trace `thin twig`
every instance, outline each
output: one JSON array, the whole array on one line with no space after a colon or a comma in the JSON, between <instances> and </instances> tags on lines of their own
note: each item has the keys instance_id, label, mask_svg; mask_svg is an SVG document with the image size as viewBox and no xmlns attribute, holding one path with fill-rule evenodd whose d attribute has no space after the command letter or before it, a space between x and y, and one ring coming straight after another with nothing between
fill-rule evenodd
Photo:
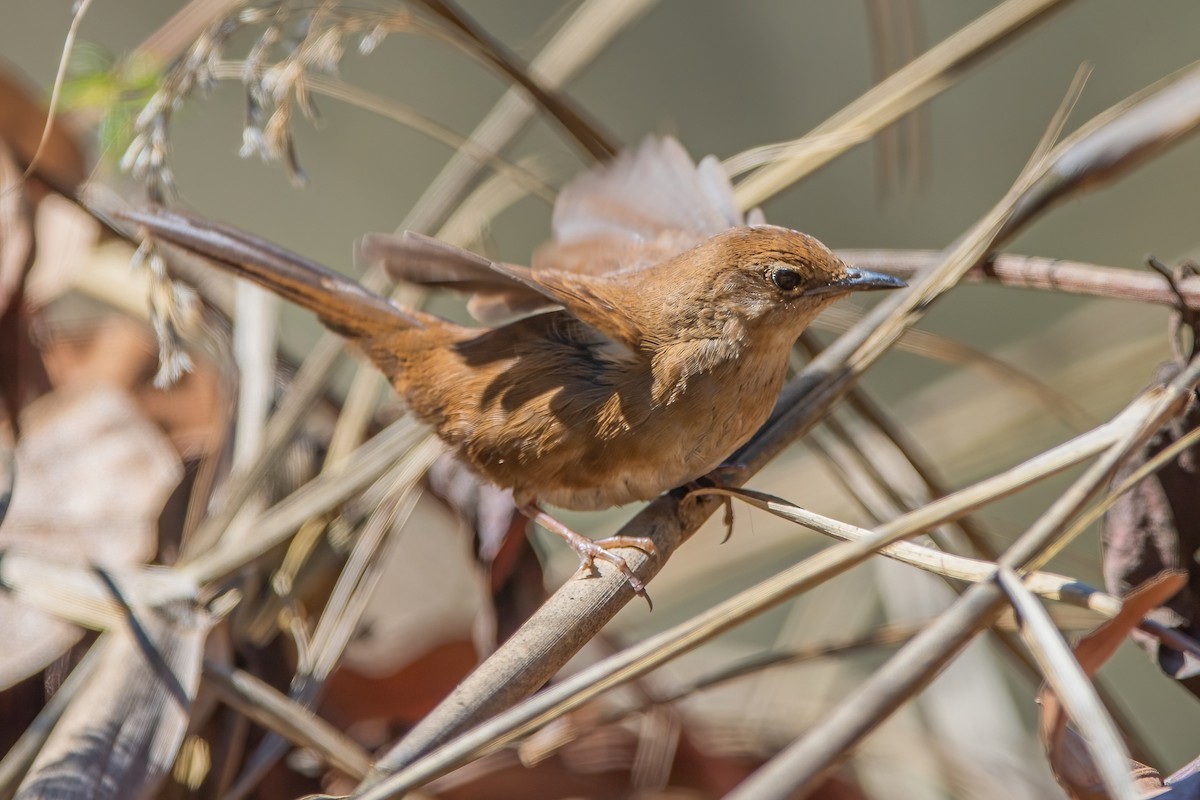
<instances>
[{"instance_id":1,"label":"thin twig","mask_svg":"<svg viewBox=\"0 0 1200 800\"><path fill-rule=\"evenodd\" d=\"M1017 229L1006 222L1028 190L1047 169L1053 169L1071 155L1071 147L1088 145L1087 137L1074 136L1047 154L1037 153L1012 190L949 251L938 266L922 275L908 292L897 293L879 304L856 328L839 339L786 386L771 421L731 460L746 466L745 477L754 473L814 424L924 311L937 296L951 288L961 276L999 245L1001 234L1011 236ZM533 693L634 595L625 582L602 565L599 579L573 582L558 592L519 630L407 736L380 759L368 784L411 763L412 767L388 781L388 785L415 785L433 772L428 762L418 771L415 761L462 731ZM660 554L658 561L632 551L625 559L644 580L652 576L685 538L718 507L714 499L680 504L673 495L653 502L621 530L625 535L652 536ZM1120 142L1133 158L1145 151L1145 142L1166 136L1175 142L1179 137L1175 128L1153 128L1154 116L1146 116L1147 123ZM1108 180L1121 175L1123 162L1110 154L1096 178ZM1121 114L1144 115L1145 105L1120 103ZM1107 134L1106 126L1084 126L1090 134ZM838 573L814 566L821 581ZM1110 111L1100 117L1108 123L1121 120ZM1062 128L1063 114L1058 114L1051 130Z\"/></svg>"},{"instance_id":2,"label":"thin twig","mask_svg":"<svg viewBox=\"0 0 1200 800\"><path fill-rule=\"evenodd\" d=\"M73 51L76 37L83 20L93 0L81 0L77 4L64 42L59 64L56 72L42 133L36 149L20 179L22 182L35 173L40 159L52 136L57 119L61 90L66 78L69 61Z\"/></svg>"},{"instance_id":3,"label":"thin twig","mask_svg":"<svg viewBox=\"0 0 1200 800\"><path fill-rule=\"evenodd\" d=\"M509 50L503 46L450 0L417 0L448 26L451 31L460 36L481 59L527 91L542 107L578 144L584 151L597 161L604 161L613 157L618 151L608 134L600 130L599 124L580 109L569 96L549 88Z\"/></svg>"},{"instance_id":4,"label":"thin twig","mask_svg":"<svg viewBox=\"0 0 1200 800\"><path fill-rule=\"evenodd\" d=\"M289 538L307 520L324 512L367 487L414 447L425 431L407 417L393 424L356 450L347 469L334 475L321 475L262 513L250 525L256 536L227 545L219 545L198 555L178 568L183 574L200 584L212 582L242 568Z\"/></svg>"},{"instance_id":5,"label":"thin twig","mask_svg":"<svg viewBox=\"0 0 1200 800\"><path fill-rule=\"evenodd\" d=\"M743 209L753 208L853 147L871 139L874 135L959 81L970 67L1065 3L1054 0L1010 0L999 5L921 55L795 142L757 149L730 159L725 165L727 171L736 174L759 164L773 161L747 177L736 188L736 198Z\"/></svg>"},{"instance_id":6,"label":"thin twig","mask_svg":"<svg viewBox=\"0 0 1200 800\"><path fill-rule=\"evenodd\" d=\"M959 581L978 582L991 579L996 567L995 563L950 553L908 541L898 541L878 549L880 554L943 577ZM872 535L872 531L816 513L767 494L743 489L705 488L698 492L726 495L825 535L845 541L861 541ZM1041 596L1085 608L1110 617L1116 614L1122 606L1119 598L1083 583L1072 577L1052 573L1034 572L1026 576L1027 589Z\"/></svg>"},{"instance_id":7,"label":"thin twig","mask_svg":"<svg viewBox=\"0 0 1200 800\"><path fill-rule=\"evenodd\" d=\"M1022 638L1037 661L1042 673L1078 727L1088 733L1084 740L1091 751L1109 794L1116 800L1137 800L1140 796L1133 785L1130 774L1130 757L1119 731L1067 643L1057 629L1046 610L1023 583L1022 579L1010 567L1000 567L996 575L1000 586L1018 614Z\"/></svg>"},{"instance_id":8,"label":"thin twig","mask_svg":"<svg viewBox=\"0 0 1200 800\"><path fill-rule=\"evenodd\" d=\"M730 794L731 800L774 800L807 795L869 733L930 680L996 617L1005 604L1004 595L994 580L972 585L949 609L864 682L814 728L784 750ZM1200 359L1195 360L1170 386L1148 391L1122 415L1135 423L1085 471L1001 557L999 566L1023 571L1040 567L1049 552L1060 546L1069 522L1102 487L1129 454L1157 431L1181 406L1200 374Z\"/></svg>"},{"instance_id":9,"label":"thin twig","mask_svg":"<svg viewBox=\"0 0 1200 800\"><path fill-rule=\"evenodd\" d=\"M370 754L336 728L313 714L310 709L279 692L250 673L206 660L204 667L204 676L209 685L216 689L221 700L269 730L279 733L295 744L313 749L337 769L354 778L360 778L367 773L371 760Z\"/></svg>"},{"instance_id":10,"label":"thin twig","mask_svg":"<svg viewBox=\"0 0 1200 800\"><path fill-rule=\"evenodd\" d=\"M520 704L487 720L396 773L369 781L360 800L378 800L420 785L484 753L531 732L547 722L583 704L608 689L638 677L753 616L858 564L886 545L958 517L1090 457L1125 437L1132 424L1145 416L1146 400L1139 399L1112 421L1024 463L880 526L867 539L835 545L678 625L559 682ZM459 686L471 689L476 680L521 685L503 673L478 669ZM575 604L556 607L552 601L543 606L524 627L537 626L542 616L571 614ZM377 771L386 770L397 755L408 755L403 749L393 749L376 766ZM613 592L622 590L631 598L633 592L614 576L609 582ZM504 656L510 669L524 664L520 652ZM570 590L577 596L589 591L578 585ZM641 516L646 516L665 502L657 501ZM702 505L710 512L718 506L710 500ZM542 644L542 658L558 655L546 652L546 643ZM679 511L702 506L688 502ZM508 642L496 652L505 653Z\"/></svg>"},{"instance_id":11,"label":"thin twig","mask_svg":"<svg viewBox=\"0 0 1200 800\"><path fill-rule=\"evenodd\" d=\"M967 272L963 280L970 282L994 282L1007 287L1041 289L1096 297L1144 302L1176 308L1181 298L1190 309L1200 310L1200 277L1185 278L1177 282L1178 294L1161 277L1146 271L1109 267L1073 261L1005 253L990 255L985 263ZM918 250L839 250L838 255L850 264L907 278L936 262L942 256L938 251Z\"/></svg>"},{"instance_id":12,"label":"thin twig","mask_svg":"<svg viewBox=\"0 0 1200 800\"><path fill-rule=\"evenodd\" d=\"M528 66L530 71L538 76L544 86L553 89L563 86L630 24L656 4L657 0L585 0ZM464 153L456 153L422 194L401 227L428 234L439 228L477 174L477 164ZM483 149L497 154L524 129L536 112L537 106L523 90L511 87L467 138Z\"/></svg>"}]
</instances>

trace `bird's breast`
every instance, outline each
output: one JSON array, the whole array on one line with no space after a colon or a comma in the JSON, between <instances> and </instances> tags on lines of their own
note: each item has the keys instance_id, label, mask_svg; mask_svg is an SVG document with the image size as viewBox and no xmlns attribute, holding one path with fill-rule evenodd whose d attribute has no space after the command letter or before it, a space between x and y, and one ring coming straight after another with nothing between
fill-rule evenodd
<instances>
[{"instance_id":1,"label":"bird's breast","mask_svg":"<svg viewBox=\"0 0 1200 800\"><path fill-rule=\"evenodd\" d=\"M650 384L642 389L653 398L635 424L607 428L606 435L591 435L569 465L535 490L537 498L547 503L577 510L592 510L652 499L665 491L697 479L719 466L764 423L774 406L785 375L786 363L768 363L745 356L709 366L708 370L688 374L685 379L664 387L661 376L647 375Z\"/></svg>"},{"instance_id":2,"label":"bird's breast","mask_svg":"<svg viewBox=\"0 0 1200 800\"><path fill-rule=\"evenodd\" d=\"M394 382L413 410L437 428L439 433L482 477L513 491L518 503L537 501L575 510L595 510L649 499L710 472L754 433L770 413L782 382L786 361L769 363L749 352L723 359L701 346L666 354L665 360L615 358L586 339L554 341L540 335L522 339L483 338L452 347L437 341L424 357L413 353L409 375Z\"/></svg>"}]
</instances>

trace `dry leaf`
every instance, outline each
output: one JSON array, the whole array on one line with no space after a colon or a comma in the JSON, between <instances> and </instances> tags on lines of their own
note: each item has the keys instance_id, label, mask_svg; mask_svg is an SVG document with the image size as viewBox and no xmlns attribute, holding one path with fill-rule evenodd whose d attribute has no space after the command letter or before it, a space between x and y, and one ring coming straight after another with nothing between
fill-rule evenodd
<instances>
[{"instance_id":1,"label":"dry leaf","mask_svg":"<svg viewBox=\"0 0 1200 800\"><path fill-rule=\"evenodd\" d=\"M31 210L25 193L20 185L20 169L9 150L0 141L0 312L8 312L20 296L22 286L33 255L33 231Z\"/></svg>"},{"instance_id":2,"label":"dry leaf","mask_svg":"<svg viewBox=\"0 0 1200 800\"><path fill-rule=\"evenodd\" d=\"M359 633L346 650L344 666L367 678L383 679L419 662L442 645L469 640L478 612L486 597L483 581L475 567L465 538L453 535L455 520L438 504L421 499L405 526L404 539L381 566L383 573L359 621ZM429 699L421 696L416 702L423 703Z\"/></svg>"},{"instance_id":3,"label":"dry leaf","mask_svg":"<svg viewBox=\"0 0 1200 800\"><path fill-rule=\"evenodd\" d=\"M168 389L159 389L152 384L158 361L157 348L153 332L146 324L115 313L84 330L73 330L54 337L43 346L43 357L50 380L55 386L84 388L99 385L107 385L124 389L135 398L143 415L165 433L183 459L212 455L222 445L228 422L227 386L217 367L209 359L199 355L193 359L193 370Z\"/></svg>"},{"instance_id":4,"label":"dry leaf","mask_svg":"<svg viewBox=\"0 0 1200 800\"><path fill-rule=\"evenodd\" d=\"M33 352L23 302L25 280L32 263L34 248L32 217L26 195L19 183L20 170L8 149L0 141L0 364L7 365L0 372L0 398L6 418L14 423L27 394L28 370Z\"/></svg>"},{"instance_id":5,"label":"dry leaf","mask_svg":"<svg viewBox=\"0 0 1200 800\"><path fill-rule=\"evenodd\" d=\"M108 388L81 392L56 392L33 403L22 416L26 433L16 449L16 486L8 515L0 527L0 554L24 552L47 561L115 568L143 563L156 553L156 521L169 494L182 477L180 461L162 433L143 418L128 395ZM46 666L82 635L80 629L17 603L7 596L0 596L0 635L7 644L0 656L0 687L6 687Z\"/></svg>"},{"instance_id":6,"label":"dry leaf","mask_svg":"<svg viewBox=\"0 0 1200 800\"><path fill-rule=\"evenodd\" d=\"M111 631L95 645L104 648L97 668L67 710L38 755L16 795L19 800L48 797L125 800L152 797L173 764L187 728L200 677L205 644L214 617L183 602L161 611L133 611L127 627Z\"/></svg>"},{"instance_id":7,"label":"dry leaf","mask_svg":"<svg viewBox=\"0 0 1200 800\"><path fill-rule=\"evenodd\" d=\"M1108 797L1100 774L1079 734L1067 728L1066 714L1057 696L1048 686L1039 693L1041 737L1056 777L1071 797L1080 800L1103 800ZM1080 640L1074 648L1075 656L1086 674L1091 678L1124 641L1126 636L1147 613L1161 605L1184 585L1186 577L1182 571L1168 571L1144 583L1125 598L1122 609L1117 615ZM1151 768L1133 761L1130 766L1138 789L1147 797L1153 796L1164 785L1160 775Z\"/></svg>"},{"instance_id":8,"label":"dry leaf","mask_svg":"<svg viewBox=\"0 0 1200 800\"><path fill-rule=\"evenodd\" d=\"M1200 640L1200 567L1194 558L1200 546L1200 446L1186 450L1120 498L1106 515L1104 523L1104 577L1109 592L1122 595L1165 569L1186 570L1187 580L1181 591L1148 616L1152 619ZM1136 457L1130 460L1113 479L1113 485L1120 485L1138 468L1200 424L1200 402L1194 396L1185 411L1157 432ZM1180 681L1192 693L1200 697L1200 659L1160 645L1158 640L1134 630L1133 638L1155 659L1164 672ZM1180 370L1174 364L1168 364L1161 368L1156 383L1166 383Z\"/></svg>"},{"instance_id":9,"label":"dry leaf","mask_svg":"<svg viewBox=\"0 0 1200 800\"><path fill-rule=\"evenodd\" d=\"M56 194L49 194L38 203L35 223L37 254L27 282L27 299L32 308L39 309L70 290L79 274L91 268L94 262L94 251L101 238L101 226L92 215L82 209L73 201Z\"/></svg>"},{"instance_id":10,"label":"dry leaf","mask_svg":"<svg viewBox=\"0 0 1200 800\"><path fill-rule=\"evenodd\" d=\"M473 535L477 559L490 581L490 606L485 605L477 619L475 637L480 653L489 653L532 615L546 598L544 571L525 534L529 521L516 509L510 490L501 489L482 480L453 455L446 453L436 461L427 474L427 484L432 495L440 499Z\"/></svg>"},{"instance_id":11,"label":"dry leaf","mask_svg":"<svg viewBox=\"0 0 1200 800\"><path fill-rule=\"evenodd\" d=\"M12 150L20 162L22 170L33 156L43 135L46 111L37 90L29 90L11 66L4 64L0 72L0 137ZM72 190L87 176L87 160L83 151L60 116L40 157L36 173L61 190Z\"/></svg>"}]
</instances>

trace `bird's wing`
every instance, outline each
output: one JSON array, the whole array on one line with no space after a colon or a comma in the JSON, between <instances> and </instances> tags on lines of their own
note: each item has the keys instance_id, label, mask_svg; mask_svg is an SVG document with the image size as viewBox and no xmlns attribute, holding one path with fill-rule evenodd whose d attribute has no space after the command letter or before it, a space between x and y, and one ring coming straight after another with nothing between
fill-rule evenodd
<instances>
[{"instance_id":1,"label":"bird's wing","mask_svg":"<svg viewBox=\"0 0 1200 800\"><path fill-rule=\"evenodd\" d=\"M561 304L577 316L586 312L582 302L569 303L564 297L581 295L570 274L598 276L649 267L666 261L717 234L746 222L736 203L731 185L716 158L710 155L696 165L678 141L670 137L648 137L637 150L623 152L612 161L572 180L559 194L552 217L553 239L535 251L532 271L497 262L431 238L412 233L400 235L368 234L359 245L360 258L385 264L393 278L425 285L445 287L474 294L468 307L481 321L492 322Z\"/></svg>"},{"instance_id":2,"label":"bird's wing","mask_svg":"<svg viewBox=\"0 0 1200 800\"><path fill-rule=\"evenodd\" d=\"M356 248L356 259L361 263L382 264L393 279L428 286L449 288L465 292L505 289L511 285L512 280L493 270L490 259L431 237L407 231L401 234L368 233L360 239Z\"/></svg>"},{"instance_id":3,"label":"bird's wing","mask_svg":"<svg viewBox=\"0 0 1200 800\"><path fill-rule=\"evenodd\" d=\"M548 269L535 270L508 264L493 264L493 269L506 275L529 290L538 294L554 305L560 306L577 319L606 337L625 346L632 352L639 350L646 336L645 329L625 305L619 301L620 293L608 290L614 288L611 282L605 279Z\"/></svg>"},{"instance_id":4,"label":"bird's wing","mask_svg":"<svg viewBox=\"0 0 1200 800\"><path fill-rule=\"evenodd\" d=\"M392 279L433 287L446 288L473 295L468 307L473 315L485 322L494 323L517 314L533 312L555 306L557 302L497 269L495 263L485 257L434 238L411 232L400 234L371 233L364 236L357 244L356 257L361 264L382 264Z\"/></svg>"},{"instance_id":5,"label":"bird's wing","mask_svg":"<svg viewBox=\"0 0 1200 800\"><path fill-rule=\"evenodd\" d=\"M642 337L642 332L633 319L609 302L600 281L589 276L580 276L555 270L536 270L492 261L482 256L427 236L408 232L400 235L368 234L358 243L357 256L364 263L383 263L394 279L476 293L471 303L488 302L496 305L482 308L472 305L473 314L485 320L493 308L510 316L514 309L530 311L561 307L604 336L635 350Z\"/></svg>"}]
</instances>

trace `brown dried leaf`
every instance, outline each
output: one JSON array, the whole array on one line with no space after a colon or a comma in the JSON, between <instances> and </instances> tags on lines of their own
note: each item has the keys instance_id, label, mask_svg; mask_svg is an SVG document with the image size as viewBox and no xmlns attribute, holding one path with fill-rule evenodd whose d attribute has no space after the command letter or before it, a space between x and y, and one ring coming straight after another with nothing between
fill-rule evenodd
<instances>
[{"instance_id":1,"label":"brown dried leaf","mask_svg":"<svg viewBox=\"0 0 1200 800\"><path fill-rule=\"evenodd\" d=\"M33 308L40 308L75 287L76 277L93 266L95 249L101 237L101 226L97 220L73 201L56 194L46 195L38 204L35 223L37 255L27 282L28 301Z\"/></svg>"},{"instance_id":2,"label":"brown dried leaf","mask_svg":"<svg viewBox=\"0 0 1200 800\"><path fill-rule=\"evenodd\" d=\"M110 631L96 646L104 648L97 670L73 701L39 753L16 796L20 800L45 797L68 798L111 798L115 800L151 797L171 768L187 728L200 679L205 643L214 617L183 602L162 611L132 613L127 627Z\"/></svg>"},{"instance_id":3,"label":"brown dried leaf","mask_svg":"<svg viewBox=\"0 0 1200 800\"><path fill-rule=\"evenodd\" d=\"M32 262L33 248L33 231L31 211L26 195L20 186L20 169L8 148L0 141L0 312L8 312L19 294L26 274Z\"/></svg>"},{"instance_id":4,"label":"brown dried leaf","mask_svg":"<svg viewBox=\"0 0 1200 800\"><path fill-rule=\"evenodd\" d=\"M1072 798L1080 800L1102 800L1108 797L1100 774L1080 734L1066 728L1067 716L1056 694L1047 685L1039 694L1041 736L1056 778ZM1185 573L1176 570L1164 572L1140 586L1125 598L1120 613L1080 640L1074 648L1075 657L1089 678L1107 661L1147 613L1161 605L1185 584ZM1130 766L1137 787L1146 797L1152 796L1164 785L1161 777L1153 768L1134 762Z\"/></svg>"},{"instance_id":5,"label":"brown dried leaf","mask_svg":"<svg viewBox=\"0 0 1200 800\"><path fill-rule=\"evenodd\" d=\"M1167 568L1187 571L1187 584L1161 608L1150 613L1150 619L1200 639L1200 567L1194 557L1200 547L1200 445L1186 450L1120 498L1106 515L1104 523L1104 573L1106 586L1113 594L1123 594ZM1113 485L1120 485L1136 470L1200 424L1200 402L1194 396L1183 413L1160 430L1131 461L1114 476ZM1200 698L1200 659L1160 645L1158 640L1134 630L1133 638L1155 659L1164 672L1180 681L1190 691ZM1155 382L1162 385L1178 373L1178 367L1169 363L1161 368Z\"/></svg>"},{"instance_id":6,"label":"brown dried leaf","mask_svg":"<svg viewBox=\"0 0 1200 800\"><path fill-rule=\"evenodd\" d=\"M377 679L387 677L418 662L441 645L472 638L472 631L486 598L486 590L463 539L453 536L421 536L421 530L453 530L456 521L438 504L422 499L417 504L405 526L404 538L398 547L393 547L380 567L382 574L358 622L358 634L346 650L344 665L361 675ZM413 683L410 688L422 703L427 699L421 686ZM444 691L440 681L435 681L435 691Z\"/></svg>"},{"instance_id":7,"label":"brown dried leaf","mask_svg":"<svg viewBox=\"0 0 1200 800\"><path fill-rule=\"evenodd\" d=\"M154 334L147 325L119 314L114 314L85 330L72 330L49 340L42 349L48 375L55 386L81 389L101 385L119 387L134 396L143 415L163 431L184 459L211 454L221 445L228 422L222 377L213 362L201 356L194 359L193 370L167 390L152 385L158 359Z\"/></svg>"},{"instance_id":8,"label":"brown dried leaf","mask_svg":"<svg viewBox=\"0 0 1200 800\"><path fill-rule=\"evenodd\" d=\"M20 185L20 170L9 149L0 142L0 364L7 365L0 373L0 400L8 420L15 421L24 398L26 370L32 351L22 300L26 276L32 264L34 236L31 211L25 193Z\"/></svg>"},{"instance_id":9,"label":"brown dried leaf","mask_svg":"<svg viewBox=\"0 0 1200 800\"><path fill-rule=\"evenodd\" d=\"M431 493L444 502L449 511L457 516L474 538L476 555L490 582L490 614L490 620L481 615L475 630L480 652L490 652L522 624L546 598L543 569L525 534L527 521L513 503L511 491L501 489L482 480L450 453L437 460L428 472L427 481Z\"/></svg>"},{"instance_id":10,"label":"brown dried leaf","mask_svg":"<svg viewBox=\"0 0 1200 800\"><path fill-rule=\"evenodd\" d=\"M10 64L0 64L0 137L13 151L23 170L38 149L46 119L46 110L37 93L28 89ZM84 151L59 117L41 154L35 173L61 191L72 191L87 176L87 161Z\"/></svg>"},{"instance_id":11,"label":"brown dried leaf","mask_svg":"<svg viewBox=\"0 0 1200 800\"><path fill-rule=\"evenodd\" d=\"M27 432L16 449L16 486L8 516L0 527L0 553L25 552L45 560L114 568L143 563L156 552L156 521L169 494L183 475L178 457L160 432L144 419L128 396L112 389L97 389L85 392L56 392L33 403L22 417ZM6 687L44 667L80 637L80 630L0 595L0 634L7 645L0 654L0 687Z\"/></svg>"}]
</instances>

